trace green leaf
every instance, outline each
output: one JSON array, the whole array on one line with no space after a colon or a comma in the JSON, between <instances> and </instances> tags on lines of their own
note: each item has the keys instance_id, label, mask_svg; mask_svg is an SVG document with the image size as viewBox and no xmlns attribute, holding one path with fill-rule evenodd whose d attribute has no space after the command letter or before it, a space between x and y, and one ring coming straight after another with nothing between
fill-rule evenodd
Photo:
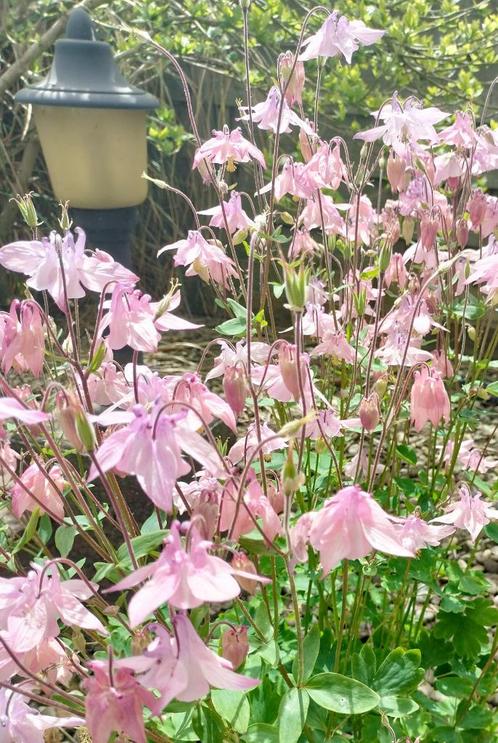
<instances>
[{"instance_id":1,"label":"green leaf","mask_svg":"<svg viewBox=\"0 0 498 743\"><path fill-rule=\"evenodd\" d=\"M366 685L369 686L375 676L376 670L376 661L375 652L369 644L364 644L359 654L355 654L352 658L352 672L354 677Z\"/></svg>"},{"instance_id":2,"label":"green leaf","mask_svg":"<svg viewBox=\"0 0 498 743\"><path fill-rule=\"evenodd\" d=\"M473 687L473 682L469 679L456 676L449 676L436 680L436 689L446 696L460 698L467 698L471 692Z\"/></svg>"},{"instance_id":3,"label":"green leaf","mask_svg":"<svg viewBox=\"0 0 498 743\"><path fill-rule=\"evenodd\" d=\"M246 323L238 318L232 318L216 326L216 330L220 333L224 335L231 336L243 335L246 330Z\"/></svg>"},{"instance_id":4,"label":"green leaf","mask_svg":"<svg viewBox=\"0 0 498 743\"><path fill-rule=\"evenodd\" d=\"M486 386L485 391L489 394L495 397L498 397L498 381L494 381Z\"/></svg>"},{"instance_id":5,"label":"green leaf","mask_svg":"<svg viewBox=\"0 0 498 743\"><path fill-rule=\"evenodd\" d=\"M220 689L214 689L211 694L212 703L219 715L238 733L245 733L248 728L250 717L250 706L247 698L244 692Z\"/></svg>"},{"instance_id":6,"label":"green leaf","mask_svg":"<svg viewBox=\"0 0 498 743\"><path fill-rule=\"evenodd\" d=\"M373 688L382 696L393 694L402 694L407 693L416 689L420 683L424 675L424 669L419 667L421 658L420 650L415 649L406 651L398 647L389 653L389 654L379 667L372 684Z\"/></svg>"},{"instance_id":7,"label":"green leaf","mask_svg":"<svg viewBox=\"0 0 498 743\"><path fill-rule=\"evenodd\" d=\"M71 552L77 532L74 526L60 525L55 533L55 545L62 557L66 557Z\"/></svg>"},{"instance_id":8,"label":"green leaf","mask_svg":"<svg viewBox=\"0 0 498 743\"><path fill-rule=\"evenodd\" d=\"M484 529L486 536L496 543L498 544L498 523L490 523Z\"/></svg>"},{"instance_id":9,"label":"green leaf","mask_svg":"<svg viewBox=\"0 0 498 743\"><path fill-rule=\"evenodd\" d=\"M235 317L241 320L246 320L247 316L247 309L241 305L231 298L227 298L227 303L231 309Z\"/></svg>"},{"instance_id":10,"label":"green leaf","mask_svg":"<svg viewBox=\"0 0 498 743\"><path fill-rule=\"evenodd\" d=\"M165 537L168 533L167 530L160 530L134 537L131 541L134 553L136 558L144 557L152 550L162 543ZM126 544L122 544L117 551L117 557L120 563L124 566L130 564L130 560L128 550Z\"/></svg>"},{"instance_id":11,"label":"green leaf","mask_svg":"<svg viewBox=\"0 0 498 743\"><path fill-rule=\"evenodd\" d=\"M397 718L407 716L419 709L419 705L412 699L395 695L386 695L381 697L379 707L379 708L386 713L389 717L393 717Z\"/></svg>"},{"instance_id":12,"label":"green leaf","mask_svg":"<svg viewBox=\"0 0 498 743\"><path fill-rule=\"evenodd\" d=\"M311 678L306 684L306 688L311 698L320 706L340 714L361 714L375 708L381 699L376 692L357 680L335 673L322 673Z\"/></svg>"},{"instance_id":13,"label":"green leaf","mask_svg":"<svg viewBox=\"0 0 498 743\"><path fill-rule=\"evenodd\" d=\"M416 453L414 449L404 444L399 444L396 448L397 452L401 458L412 465L416 465L417 461L417 457Z\"/></svg>"},{"instance_id":14,"label":"green leaf","mask_svg":"<svg viewBox=\"0 0 498 743\"><path fill-rule=\"evenodd\" d=\"M314 670L320 647L320 630L318 624L314 624L306 636L303 644L304 648L304 672L303 681L306 681L310 677ZM292 671L294 678L297 679L298 675L298 658L296 654L293 662Z\"/></svg>"},{"instance_id":15,"label":"green leaf","mask_svg":"<svg viewBox=\"0 0 498 743\"><path fill-rule=\"evenodd\" d=\"M22 536L12 550L12 554L15 554L21 550L24 546L30 542L36 532L37 527L40 516L40 509L36 506L30 517L27 525Z\"/></svg>"},{"instance_id":16,"label":"green leaf","mask_svg":"<svg viewBox=\"0 0 498 743\"><path fill-rule=\"evenodd\" d=\"M461 578L458 585L460 590L464 593L472 595L477 595L487 593L490 588L490 582L478 571L472 571L464 574Z\"/></svg>"},{"instance_id":17,"label":"green leaf","mask_svg":"<svg viewBox=\"0 0 498 743\"><path fill-rule=\"evenodd\" d=\"M279 743L279 732L275 726L264 723L257 723L250 726L243 739L245 743Z\"/></svg>"},{"instance_id":18,"label":"green leaf","mask_svg":"<svg viewBox=\"0 0 498 743\"><path fill-rule=\"evenodd\" d=\"M310 700L307 692L303 689L291 688L283 696L280 704L278 717L279 743L297 743L305 724Z\"/></svg>"}]
</instances>

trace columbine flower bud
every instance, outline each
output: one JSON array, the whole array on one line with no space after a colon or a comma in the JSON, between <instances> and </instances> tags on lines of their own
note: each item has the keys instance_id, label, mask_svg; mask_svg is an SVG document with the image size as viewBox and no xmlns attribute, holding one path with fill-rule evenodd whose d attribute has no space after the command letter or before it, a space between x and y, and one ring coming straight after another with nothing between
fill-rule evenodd
<instances>
[{"instance_id":1,"label":"columbine flower bud","mask_svg":"<svg viewBox=\"0 0 498 743\"><path fill-rule=\"evenodd\" d=\"M434 247L436 240L439 224L438 220L431 216L426 216L421 220L420 227L420 241L422 246L426 249L430 249Z\"/></svg>"},{"instance_id":2,"label":"columbine flower bud","mask_svg":"<svg viewBox=\"0 0 498 743\"><path fill-rule=\"evenodd\" d=\"M61 209L61 215L58 221L61 229L64 234L70 230L72 225L72 221L69 216L69 202L67 201L65 202L61 202L59 205Z\"/></svg>"},{"instance_id":3,"label":"columbine flower bud","mask_svg":"<svg viewBox=\"0 0 498 743\"><path fill-rule=\"evenodd\" d=\"M244 409L246 397L249 393L246 377L244 370L241 366L226 366L223 381L223 387L226 400L237 417L241 414Z\"/></svg>"},{"instance_id":4,"label":"columbine flower bud","mask_svg":"<svg viewBox=\"0 0 498 743\"><path fill-rule=\"evenodd\" d=\"M249 649L249 645L247 635L247 627L243 626L237 626L226 630L222 635L221 640L222 656L232 663L233 669L236 670L243 664L247 656Z\"/></svg>"},{"instance_id":5,"label":"columbine flower bud","mask_svg":"<svg viewBox=\"0 0 498 743\"><path fill-rule=\"evenodd\" d=\"M76 398L71 394L59 392L56 398L57 419L64 435L69 444L80 453L93 451L95 447L96 441L94 427L89 421L83 408Z\"/></svg>"},{"instance_id":6,"label":"columbine flower bud","mask_svg":"<svg viewBox=\"0 0 498 743\"><path fill-rule=\"evenodd\" d=\"M392 253L392 248L389 242L384 242L380 250L379 259L379 267L381 272L385 272L389 265L391 259Z\"/></svg>"},{"instance_id":7,"label":"columbine flower bud","mask_svg":"<svg viewBox=\"0 0 498 743\"><path fill-rule=\"evenodd\" d=\"M396 253L392 255L389 265L386 270L384 278L384 284L388 289L392 282L397 283L400 289L404 289L407 283L408 277L402 254Z\"/></svg>"},{"instance_id":8,"label":"columbine flower bud","mask_svg":"<svg viewBox=\"0 0 498 743\"><path fill-rule=\"evenodd\" d=\"M413 218L409 217L405 217L403 221L402 230L402 236L406 243L411 243L415 226L415 222Z\"/></svg>"},{"instance_id":9,"label":"columbine flower bud","mask_svg":"<svg viewBox=\"0 0 498 743\"><path fill-rule=\"evenodd\" d=\"M302 264L297 271L288 264L284 264L285 290L289 309L295 312L301 312L304 310L306 298L308 273Z\"/></svg>"},{"instance_id":10,"label":"columbine flower bud","mask_svg":"<svg viewBox=\"0 0 498 743\"><path fill-rule=\"evenodd\" d=\"M34 230L42 223L38 221L37 213L32 198L32 192L22 195L18 195L13 200L16 204L26 225L31 229Z\"/></svg>"},{"instance_id":11,"label":"columbine flower bud","mask_svg":"<svg viewBox=\"0 0 498 743\"><path fill-rule=\"evenodd\" d=\"M279 56L278 65L278 71L282 88L283 89L290 78L285 95L286 102L292 107L295 102L302 106L302 93L305 82L305 70L303 61L297 61L292 72L294 61L294 55L290 50Z\"/></svg>"},{"instance_id":12,"label":"columbine flower bud","mask_svg":"<svg viewBox=\"0 0 498 743\"><path fill-rule=\"evenodd\" d=\"M467 206L473 229L478 230L485 216L487 205L486 195L479 189L474 189L468 201Z\"/></svg>"},{"instance_id":13,"label":"columbine flower bud","mask_svg":"<svg viewBox=\"0 0 498 743\"><path fill-rule=\"evenodd\" d=\"M369 432L374 431L380 421L380 413L379 398L376 392L373 392L370 396L363 398L360 404L359 411L359 415L362 426Z\"/></svg>"},{"instance_id":14,"label":"columbine flower bud","mask_svg":"<svg viewBox=\"0 0 498 743\"><path fill-rule=\"evenodd\" d=\"M354 303L356 311L358 317L363 317L366 307L366 291L363 286L359 291L355 291L353 295Z\"/></svg>"},{"instance_id":15,"label":"columbine flower bud","mask_svg":"<svg viewBox=\"0 0 498 743\"><path fill-rule=\"evenodd\" d=\"M411 420L417 432L419 432L427 421L431 422L433 426L437 426L442 421L448 423L450 419L450 401L440 375L436 370L428 370L427 366L422 366L420 371L415 371L414 376L414 381L411 392L410 406L411 412Z\"/></svg>"},{"instance_id":16,"label":"columbine flower bud","mask_svg":"<svg viewBox=\"0 0 498 743\"><path fill-rule=\"evenodd\" d=\"M467 220L462 218L457 221L456 226L456 239L458 244L462 249L468 244L469 230Z\"/></svg>"},{"instance_id":17,"label":"columbine flower bud","mask_svg":"<svg viewBox=\"0 0 498 743\"><path fill-rule=\"evenodd\" d=\"M291 497L296 493L304 482L304 475L297 470L294 460L293 448L290 444L288 451L287 458L282 471L282 485L284 496Z\"/></svg>"},{"instance_id":18,"label":"columbine flower bud","mask_svg":"<svg viewBox=\"0 0 498 743\"><path fill-rule=\"evenodd\" d=\"M379 400L383 399L387 391L388 387L388 381L387 374L381 374L375 381L373 386L375 391L378 396Z\"/></svg>"},{"instance_id":19,"label":"columbine flower bud","mask_svg":"<svg viewBox=\"0 0 498 743\"><path fill-rule=\"evenodd\" d=\"M252 574L257 575L256 567L244 552L236 552L231 562L231 567L235 570L241 571ZM250 594L255 594L257 587L257 582L236 574L234 576L242 589Z\"/></svg>"},{"instance_id":20,"label":"columbine flower bud","mask_svg":"<svg viewBox=\"0 0 498 743\"><path fill-rule=\"evenodd\" d=\"M299 145L302 156L305 163L309 162L313 155L313 148L310 142L310 138L302 128L300 128L299 135ZM309 120L306 120L306 123L311 126L313 126Z\"/></svg>"},{"instance_id":21,"label":"columbine flower bud","mask_svg":"<svg viewBox=\"0 0 498 743\"><path fill-rule=\"evenodd\" d=\"M405 190L409 181L406 177L406 163L403 157L393 155L392 151L387 162L387 176L392 189L394 191L400 192Z\"/></svg>"}]
</instances>

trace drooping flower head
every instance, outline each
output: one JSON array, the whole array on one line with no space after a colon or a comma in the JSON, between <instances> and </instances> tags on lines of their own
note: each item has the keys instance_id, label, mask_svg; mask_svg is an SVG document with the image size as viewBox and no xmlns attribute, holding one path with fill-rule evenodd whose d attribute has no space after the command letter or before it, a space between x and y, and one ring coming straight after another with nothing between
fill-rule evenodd
<instances>
[{"instance_id":1,"label":"drooping flower head","mask_svg":"<svg viewBox=\"0 0 498 743\"><path fill-rule=\"evenodd\" d=\"M328 17L318 31L303 42L303 47L308 47L300 55L299 60L304 61L324 57L332 57L342 54L348 64L351 63L353 53L362 45L368 46L376 42L384 35L385 31L376 29L368 28L363 21L351 21L334 10Z\"/></svg>"},{"instance_id":2,"label":"drooping flower head","mask_svg":"<svg viewBox=\"0 0 498 743\"><path fill-rule=\"evenodd\" d=\"M437 427L442 421L449 423L451 411L450 401L439 372L434 369L429 369L424 365L418 370L414 372L414 381L411 392L411 419L416 431L420 431L426 422L430 422Z\"/></svg>"},{"instance_id":3,"label":"drooping flower head","mask_svg":"<svg viewBox=\"0 0 498 743\"><path fill-rule=\"evenodd\" d=\"M197 168L204 160L209 163L221 165L226 164L228 171L234 171L237 162L243 163L248 162L252 159L259 163L264 169L265 161L262 152L248 140L244 138L239 127L232 131L226 126L221 130L213 130L213 137L205 142L196 150L193 162L193 169Z\"/></svg>"},{"instance_id":4,"label":"drooping flower head","mask_svg":"<svg viewBox=\"0 0 498 743\"><path fill-rule=\"evenodd\" d=\"M358 559L364 557L374 550L400 556L413 556L413 551L403 545L389 516L373 498L370 494L364 491L356 485L343 488L334 496L327 500L323 508L317 512L313 512L311 525L309 525L309 513L303 516L309 529L309 542L319 553L324 575L328 574L333 569L344 559Z\"/></svg>"},{"instance_id":5,"label":"drooping flower head","mask_svg":"<svg viewBox=\"0 0 498 743\"><path fill-rule=\"evenodd\" d=\"M220 558L209 554L208 549L213 545L202 538L198 530L192 525L189 531L187 546L183 545L180 536L180 522L173 522L170 534L165 541L164 547L158 560L144 567L139 568L109 590L120 591L134 586L148 580L132 598L129 605L130 626L135 627L162 605L168 604L179 609L194 608L208 602L222 602L230 600L240 594L240 587L234 576L240 573L244 579L267 582L267 579L238 570Z\"/></svg>"}]
</instances>

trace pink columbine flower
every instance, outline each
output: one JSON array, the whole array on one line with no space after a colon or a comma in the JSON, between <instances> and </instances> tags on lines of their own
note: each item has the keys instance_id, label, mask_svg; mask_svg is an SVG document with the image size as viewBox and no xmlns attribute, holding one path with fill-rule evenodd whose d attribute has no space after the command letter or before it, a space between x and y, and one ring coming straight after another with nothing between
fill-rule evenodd
<instances>
[{"instance_id":1,"label":"pink columbine flower","mask_svg":"<svg viewBox=\"0 0 498 743\"><path fill-rule=\"evenodd\" d=\"M199 375L188 371L181 377L175 376L164 380L169 389L172 400L179 403L185 403L192 407L199 413L200 417L193 410L187 409L187 417L191 428L195 430L200 428L203 424L209 425L217 418L225 423L232 431L236 431L237 426L233 410L228 403L219 396L212 392L203 384ZM182 410L181 404L177 406L172 406L171 410Z\"/></svg>"},{"instance_id":2,"label":"pink columbine flower","mask_svg":"<svg viewBox=\"0 0 498 743\"><path fill-rule=\"evenodd\" d=\"M224 488L221 507L220 531L228 530L232 538L236 540L242 535L248 533L254 529L256 520L261 517L264 534L270 544L282 531L282 524L268 497L265 496L260 484L252 472L245 492L242 497L242 501L237 510L237 489L230 483Z\"/></svg>"},{"instance_id":3,"label":"pink columbine flower","mask_svg":"<svg viewBox=\"0 0 498 743\"><path fill-rule=\"evenodd\" d=\"M413 551L402 545L397 532L388 515L372 497L369 493L362 491L358 485L344 487L334 496L326 501L323 509L313 514L313 519L309 534L309 541L312 547L319 551L324 577L344 559L361 559L374 550L400 556L414 557Z\"/></svg>"},{"instance_id":4,"label":"pink columbine flower","mask_svg":"<svg viewBox=\"0 0 498 743\"><path fill-rule=\"evenodd\" d=\"M376 42L384 35L385 31L369 28L361 21L351 21L334 10L326 19L319 31L303 42L302 46L307 48L301 53L299 60L304 61L324 57L333 57L342 54L347 62L351 63L353 53L362 45L368 46Z\"/></svg>"},{"instance_id":5,"label":"pink columbine flower","mask_svg":"<svg viewBox=\"0 0 498 743\"><path fill-rule=\"evenodd\" d=\"M23 472L20 478L20 483L16 483L12 489L12 511L18 519L26 510L33 511L37 508L42 512L52 514L61 521L64 519L64 504L58 491L62 492L67 485L59 466L55 464L48 468L46 473L34 462Z\"/></svg>"},{"instance_id":6,"label":"pink columbine flower","mask_svg":"<svg viewBox=\"0 0 498 743\"><path fill-rule=\"evenodd\" d=\"M113 664L111 675L108 661L95 660L88 664L94 675L85 679L82 684L86 692L85 704L86 712L86 721L93 743L108 743L110 737L113 732L124 734L136 743L146 743L143 714L144 705L159 715L158 699L138 682L131 671L122 662Z\"/></svg>"},{"instance_id":7,"label":"pink columbine flower","mask_svg":"<svg viewBox=\"0 0 498 743\"><path fill-rule=\"evenodd\" d=\"M304 88L305 80L305 73L304 64L298 60L295 60L295 56L291 51L287 51L279 56L277 66L282 89L287 85L285 95L285 99L288 105L293 106L295 102L302 107L302 92Z\"/></svg>"},{"instance_id":8,"label":"pink columbine flower","mask_svg":"<svg viewBox=\"0 0 498 743\"><path fill-rule=\"evenodd\" d=\"M244 409L246 399L249 393L248 384L244 368L240 365L227 367L223 378L223 388L226 399L236 417L240 416Z\"/></svg>"},{"instance_id":9,"label":"pink columbine flower","mask_svg":"<svg viewBox=\"0 0 498 743\"><path fill-rule=\"evenodd\" d=\"M49 420L50 416L42 411L29 408L25 406L15 398L11 397L0 397L0 422L8 419L13 418L26 425L36 425Z\"/></svg>"},{"instance_id":10,"label":"pink columbine flower","mask_svg":"<svg viewBox=\"0 0 498 743\"><path fill-rule=\"evenodd\" d=\"M308 161L305 167L305 173L315 184L315 188L331 188L333 191L338 189L342 181L347 181L347 170L341 158L341 144L335 143L333 147L331 143L321 143L317 150Z\"/></svg>"},{"instance_id":11,"label":"pink columbine flower","mask_svg":"<svg viewBox=\"0 0 498 743\"><path fill-rule=\"evenodd\" d=\"M254 223L248 216L242 207L241 194L236 191L231 191L229 201L224 203L225 216L220 205L204 210L198 212L202 215L211 216L209 226L220 228L227 228L231 235L240 230L247 230L254 227Z\"/></svg>"},{"instance_id":12,"label":"pink columbine flower","mask_svg":"<svg viewBox=\"0 0 498 743\"><path fill-rule=\"evenodd\" d=\"M220 339L218 342L221 348L221 352L214 360L214 367L206 376L206 381L224 375L229 367L236 366L241 366L246 369L248 357L247 347L244 341L238 341L234 346ZM255 342L251 344L251 362L262 364L266 363L269 359L270 345L260 342Z\"/></svg>"},{"instance_id":13,"label":"pink columbine flower","mask_svg":"<svg viewBox=\"0 0 498 743\"><path fill-rule=\"evenodd\" d=\"M408 281L408 274L403 260L403 256L399 253L393 253L392 255L384 276L384 285L388 288L394 283L398 284L400 289L404 289Z\"/></svg>"},{"instance_id":14,"label":"pink columbine flower","mask_svg":"<svg viewBox=\"0 0 498 743\"><path fill-rule=\"evenodd\" d=\"M14 481L13 473L16 473L18 462L20 456L11 446L9 441L0 441L0 488L6 491L11 487Z\"/></svg>"},{"instance_id":15,"label":"pink columbine flower","mask_svg":"<svg viewBox=\"0 0 498 743\"><path fill-rule=\"evenodd\" d=\"M259 149L248 140L244 138L239 127L231 131L225 125L223 130L213 130L213 137L204 143L196 150L193 162L193 169L197 168L204 160L210 163L220 165L227 164L227 171L234 172L236 163L240 162L245 163L253 159L265 169L265 162L263 154Z\"/></svg>"},{"instance_id":16,"label":"pink columbine flower","mask_svg":"<svg viewBox=\"0 0 498 743\"><path fill-rule=\"evenodd\" d=\"M296 352L296 346L283 340L279 347L278 366L279 371L284 384L293 397L296 402L301 398L301 388L304 391L309 382L308 376L309 360L308 354L301 353L299 362L300 370L298 366Z\"/></svg>"},{"instance_id":17,"label":"pink columbine flower","mask_svg":"<svg viewBox=\"0 0 498 743\"><path fill-rule=\"evenodd\" d=\"M177 250L174 260L175 266L188 266L185 276L193 276L198 275L205 282L211 280L215 283L226 288L229 286L229 277L237 277L234 262L225 253L219 243L212 241L207 241L198 230L189 230L187 238L168 245L160 249L156 255L160 256L164 251Z\"/></svg>"},{"instance_id":18,"label":"pink columbine flower","mask_svg":"<svg viewBox=\"0 0 498 743\"><path fill-rule=\"evenodd\" d=\"M481 292L487 295L487 302L493 305L498 303L498 242L494 236L490 236L488 244L483 248L482 255L475 263L471 272L465 281L465 285L474 284L480 286Z\"/></svg>"},{"instance_id":19,"label":"pink columbine flower","mask_svg":"<svg viewBox=\"0 0 498 743\"><path fill-rule=\"evenodd\" d=\"M42 713L38 710L29 706L28 699L22 692L26 690L25 684L19 686L21 692L17 693L11 689L0 688L0 743L44 743L47 739L44 734L48 729L73 728L85 726L85 719L78 717L59 717Z\"/></svg>"},{"instance_id":20,"label":"pink columbine flower","mask_svg":"<svg viewBox=\"0 0 498 743\"><path fill-rule=\"evenodd\" d=\"M116 350L129 346L136 351L151 352L156 350L161 336L160 332L170 329L191 329L199 326L175 316L171 312L180 304L180 291L165 297L162 302L151 302L150 296L134 289L118 284L114 289L109 310L104 316L99 329L100 334L109 326L109 333L106 339L109 348Z\"/></svg>"},{"instance_id":21,"label":"pink columbine flower","mask_svg":"<svg viewBox=\"0 0 498 743\"><path fill-rule=\"evenodd\" d=\"M475 130L473 118L470 113L458 111L455 115L455 122L439 132L439 139L446 144L453 145L460 148L471 149L478 143L478 136Z\"/></svg>"},{"instance_id":22,"label":"pink columbine flower","mask_svg":"<svg viewBox=\"0 0 498 743\"><path fill-rule=\"evenodd\" d=\"M12 649L16 652L26 652L34 649L43 642L57 637L59 633L58 620L60 619L68 625L95 631L105 634L108 632L98 618L85 608L81 602L93 596L93 591L84 581L77 579L62 581L55 563L46 567L32 563L31 568L26 577L0 578L0 628L8 629L8 633L12 638Z\"/></svg>"},{"instance_id":23,"label":"pink columbine flower","mask_svg":"<svg viewBox=\"0 0 498 743\"><path fill-rule=\"evenodd\" d=\"M430 370L424 365L418 370L414 372L414 381L411 392L411 420L417 432L421 431L427 421L431 422L433 426L438 426L442 420L448 424L451 414L450 401L439 372L435 370Z\"/></svg>"},{"instance_id":24,"label":"pink columbine flower","mask_svg":"<svg viewBox=\"0 0 498 743\"><path fill-rule=\"evenodd\" d=\"M276 435L267 424L262 423L260 427L260 440L258 437L258 432L256 428L256 424L249 424L246 436L238 440L232 447L229 452L228 457L232 464L236 464L242 460L251 456L259 441L263 442L267 439L271 438L271 440L263 444L261 451L265 454L269 454L274 451L285 448L287 445L285 439Z\"/></svg>"},{"instance_id":25,"label":"pink columbine flower","mask_svg":"<svg viewBox=\"0 0 498 743\"><path fill-rule=\"evenodd\" d=\"M446 514L432 519L432 522L436 522L444 524L451 524L460 529L466 529L469 533L474 543L482 530L491 520L498 519L498 510L493 506L481 500L481 493L477 492L473 495L467 485L462 485L459 490L459 500L451 505L448 509Z\"/></svg>"},{"instance_id":26,"label":"pink columbine flower","mask_svg":"<svg viewBox=\"0 0 498 743\"><path fill-rule=\"evenodd\" d=\"M12 367L20 372L30 371L36 377L40 376L43 367L45 348L45 339L43 322L41 312L37 304L31 301L20 301L15 299L11 303L9 313L0 312L0 355L2 371L7 374Z\"/></svg>"},{"instance_id":27,"label":"pink columbine flower","mask_svg":"<svg viewBox=\"0 0 498 743\"><path fill-rule=\"evenodd\" d=\"M61 310L65 309L64 287L61 264L63 268L68 300L85 297L85 288L100 293L109 282L117 281L128 286L133 286L138 282L138 277L113 259L108 253L98 250L88 256L85 250L85 233L79 228L75 229L77 237L75 242L72 233L67 232L64 237L52 232L49 239L26 241L18 241L7 245L0 250L0 265L10 270L28 275L27 286L40 291L46 290L53 298Z\"/></svg>"},{"instance_id":28,"label":"pink columbine flower","mask_svg":"<svg viewBox=\"0 0 498 743\"><path fill-rule=\"evenodd\" d=\"M180 537L180 522L173 522L170 534L165 540L163 549L157 561L136 570L109 590L118 591L128 589L146 580L147 581L131 599L128 610L131 628L135 627L162 605L167 603L171 606L180 609L194 608L208 602L220 602L229 601L239 595L241 588L233 575L240 574L246 579L264 582L269 582L265 578L236 570L224 560L209 554L207 550L212 547L212 543L203 539L194 525L190 527L187 539L187 547L183 546ZM188 522L182 526L189 527Z\"/></svg>"},{"instance_id":29,"label":"pink columbine flower","mask_svg":"<svg viewBox=\"0 0 498 743\"><path fill-rule=\"evenodd\" d=\"M313 173L307 170L307 166L302 163L296 162L290 157L285 159L281 172L277 175L274 185L274 194L277 201L281 200L286 194L290 194L295 197L301 199L309 199L320 185ZM272 185L271 182L258 191L261 194L270 191Z\"/></svg>"},{"instance_id":30,"label":"pink columbine flower","mask_svg":"<svg viewBox=\"0 0 498 743\"><path fill-rule=\"evenodd\" d=\"M322 342L316 346L311 355L329 355L338 360L342 360L349 364L353 364L355 360L356 354L355 348L347 342L345 334L342 330L335 330L331 329L326 331L322 339Z\"/></svg>"},{"instance_id":31,"label":"pink columbine flower","mask_svg":"<svg viewBox=\"0 0 498 743\"><path fill-rule=\"evenodd\" d=\"M149 626L157 635L142 656L117 661L116 665L122 664L135 668L140 677L140 683L148 688L155 688L161 693L160 706L164 708L174 697L179 701L191 702L200 699L206 695L212 687L216 688L245 691L258 685L260 681L235 673L232 669L232 664L209 649L198 636L188 617L178 613L173 620L175 633L173 638L162 626L156 624Z\"/></svg>"},{"instance_id":32,"label":"pink columbine flower","mask_svg":"<svg viewBox=\"0 0 498 743\"><path fill-rule=\"evenodd\" d=\"M234 670L236 670L244 663L249 651L249 644L247 636L247 626L239 626L237 627L231 627L224 631L221 637L222 656L231 663Z\"/></svg>"},{"instance_id":33,"label":"pink columbine flower","mask_svg":"<svg viewBox=\"0 0 498 743\"><path fill-rule=\"evenodd\" d=\"M308 230L317 229L322 229L322 221L326 234L345 234L345 223L332 199L328 196L322 194L319 199L315 198L308 199L307 203L300 216L299 221ZM349 208L348 204L345 208Z\"/></svg>"},{"instance_id":34,"label":"pink columbine flower","mask_svg":"<svg viewBox=\"0 0 498 743\"><path fill-rule=\"evenodd\" d=\"M399 535L399 540L404 547L414 553L429 546L438 546L442 540L454 533L455 529L453 526L439 526L426 522L414 514L405 519L393 519Z\"/></svg>"},{"instance_id":35,"label":"pink columbine flower","mask_svg":"<svg viewBox=\"0 0 498 743\"><path fill-rule=\"evenodd\" d=\"M439 141L434 125L449 115L435 107L422 108L418 101L412 98L407 99L403 106L395 93L391 103L383 106L381 110L371 114L385 123L355 135L354 138L370 142L382 139L385 144L392 147L396 153L402 156L406 155L406 145L416 145L421 139L433 143Z\"/></svg>"},{"instance_id":36,"label":"pink columbine flower","mask_svg":"<svg viewBox=\"0 0 498 743\"><path fill-rule=\"evenodd\" d=\"M265 101L257 104L252 109L252 121L257 124L260 129L267 130L277 133L277 126L279 134L291 132L291 126L297 126L310 136L314 135L313 129L292 110L285 99L282 104L282 98L280 90L274 85L270 90ZM245 113L240 120L249 120L249 114ZM282 110L279 118L280 109Z\"/></svg>"},{"instance_id":37,"label":"pink columbine flower","mask_svg":"<svg viewBox=\"0 0 498 743\"><path fill-rule=\"evenodd\" d=\"M172 508L172 496L176 480L190 471L190 466L182 459L181 450L198 461L211 472L216 472L219 466L219 460L214 450L196 431L190 430L186 424L187 411L182 411L168 414L159 400L149 414L142 405L136 405L132 411L116 411L117 421L128 423L107 436L95 454L100 469L105 473L116 468L119 472L135 475L142 489L157 507L169 512ZM90 469L88 480L94 480L98 475L98 467L94 464Z\"/></svg>"}]
</instances>

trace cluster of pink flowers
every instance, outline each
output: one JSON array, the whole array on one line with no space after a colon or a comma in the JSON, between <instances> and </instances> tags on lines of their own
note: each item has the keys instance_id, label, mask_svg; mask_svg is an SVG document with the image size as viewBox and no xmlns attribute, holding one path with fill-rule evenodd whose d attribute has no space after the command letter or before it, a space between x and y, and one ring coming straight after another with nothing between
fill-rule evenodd
<instances>
[{"instance_id":1,"label":"cluster of pink flowers","mask_svg":"<svg viewBox=\"0 0 498 743\"><path fill-rule=\"evenodd\" d=\"M0 482L15 523L26 528L18 550L32 539L40 516L59 527L54 541L62 556L52 559L52 545L35 538L38 554L28 569L0 579L0 704L0 740L40 743L47 728L87 726L95 743L107 743L113 733L147 743L146 717L159 716L172 700L194 702L216 688L247 692L258 684L253 666L238 674L252 648L249 625L232 625L219 638L220 655L190 612L207 603L213 609L261 590L271 581L249 547L283 561L290 576L315 552L324 578L347 560L364 560L376 552L411 560L463 528L474 542L498 512L479 492L479 479L497 464L487 445L462 436L457 402L467 395L458 378L467 343L476 332L465 314L471 295L484 315L498 303L498 198L471 187L471 178L498 167L498 137L464 111L438 132L450 114L396 94L375 113L375 127L356 134L367 160L376 142L387 149L386 172L393 196L376 208L377 196L360 192L345 143L339 137L326 142L304 113L305 62L341 55L348 64L359 47L371 45L385 33L335 12L295 51L279 56L276 81L264 101L241 109L240 128L224 127L196 147L193 166L222 202L195 214L195 227L157 253L174 253L173 265L211 285L226 308L238 307L235 340L214 338L195 371L162 375L143 354L153 354L167 332L200 327L176 314L182 299L176 284L158 301L137 287L139 278L105 252L87 249L83 230L13 242L0 249L0 266L24 275L30 292L0 315ZM434 453L430 503L422 508L390 482L390 453L414 462L412 450L426 434ZM103 591L59 546L71 528L103 559L108 587ZM263 152L242 128L249 121L279 144L280 136L298 129L299 149L276 160L270 176ZM126 477L133 477L157 525L159 536L148 553L138 551L151 532L137 527L126 497ZM89 290L101 296L89 349L76 338L74 308ZM33 705L51 696L80 706L82 715L60 718L36 713ZM240 164L256 171L258 214L250 196L228 182ZM293 327L276 332L270 285L277 299L285 291ZM109 616L133 637L133 652L115 657ZM67 338L62 337L37 291L49 295L67 322ZM103 524L123 534L122 550L111 544ZM254 273L260 272L262 308L255 308ZM121 367L113 352L128 348L133 361ZM17 547L11 555L0 548L9 569L16 570ZM468 396L485 395L475 374ZM19 374L35 377L36 384L18 386ZM445 473L444 494L438 492L437 467ZM77 676L84 698L70 697ZM249 324L249 338L240 333L241 320ZM489 359L478 349L479 370ZM79 655L79 633L88 644ZM90 661L91 642L100 650Z\"/></svg>"}]
</instances>

